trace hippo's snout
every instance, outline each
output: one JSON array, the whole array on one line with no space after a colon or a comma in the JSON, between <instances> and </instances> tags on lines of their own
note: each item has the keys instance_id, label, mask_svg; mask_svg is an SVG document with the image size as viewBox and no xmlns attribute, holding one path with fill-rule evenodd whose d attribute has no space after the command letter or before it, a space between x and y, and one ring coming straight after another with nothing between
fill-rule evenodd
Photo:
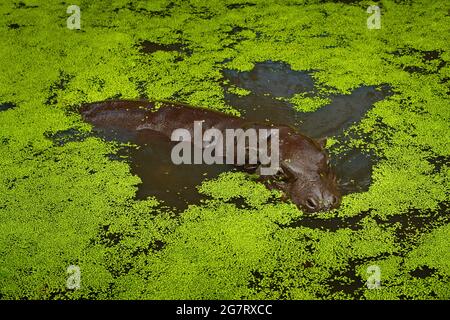
<instances>
[{"instance_id":1,"label":"hippo's snout","mask_svg":"<svg viewBox=\"0 0 450 320\"><path fill-rule=\"evenodd\" d=\"M340 203L340 196L336 194L329 193L327 192L328 193L317 195L311 195L307 197L302 206L308 211L313 212L329 210L338 207Z\"/></svg>"},{"instance_id":2,"label":"hippo's snout","mask_svg":"<svg viewBox=\"0 0 450 320\"><path fill-rule=\"evenodd\" d=\"M307 212L318 212L338 208L341 202L341 195L334 180L328 181L319 181L312 181L307 184L300 183L296 183L285 189L285 192L290 195L291 199L298 207Z\"/></svg>"}]
</instances>

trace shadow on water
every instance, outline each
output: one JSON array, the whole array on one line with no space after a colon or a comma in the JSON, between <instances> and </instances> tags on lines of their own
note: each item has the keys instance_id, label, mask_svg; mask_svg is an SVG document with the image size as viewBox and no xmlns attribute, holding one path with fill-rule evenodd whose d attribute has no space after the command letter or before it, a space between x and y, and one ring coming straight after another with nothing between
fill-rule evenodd
<instances>
[{"instance_id":1,"label":"shadow on water","mask_svg":"<svg viewBox=\"0 0 450 320\"><path fill-rule=\"evenodd\" d=\"M316 89L311 75L305 72L293 71L284 63L267 62L256 64L251 72L224 71L224 77L229 80L224 89L226 102L241 111L244 117L250 121L269 121L273 123L292 125L310 137L338 136L353 123L359 121L375 102L381 100L387 95L385 89L378 90L374 87L360 87L348 95L340 95L330 96L331 103L315 112L309 113L302 113L294 110L289 102L275 99L280 97L288 98L297 93L307 92L313 95ZM140 177L142 182L138 187L137 198L142 199L148 196L154 196L163 201L165 205L182 210L189 204L199 203L203 196L198 193L196 187L206 178L213 178L226 171L235 170L231 165L176 165L172 163L170 155L173 144L157 134L144 131L134 132L121 132L116 130L96 132L105 139L133 143L137 147L124 147L119 155L129 162L132 173ZM341 180L344 193L356 192L366 190L370 184L372 159L356 150L352 150L347 153L334 158L335 170ZM241 97L228 93L226 88L229 84L250 90L250 95ZM55 142L61 141L61 137L55 135Z\"/></svg>"},{"instance_id":2,"label":"shadow on water","mask_svg":"<svg viewBox=\"0 0 450 320\"><path fill-rule=\"evenodd\" d=\"M289 65L281 62L270 62L257 63L251 71L245 72L238 72L234 70L224 70L223 74L227 84L224 86L226 102L240 111L243 117L251 121L268 122L293 126L304 134L314 138L335 137L343 140L342 133L353 124L361 120L374 103L383 99L390 94L388 87L363 86L356 89L348 95L329 95L330 103L314 112L299 112L294 109L291 103L280 98L291 98L298 93L305 93L310 96L314 96L317 92L311 72L297 71L292 70ZM332 158L332 163L340 182L341 191L345 194L367 190L371 181L371 171L374 160L369 154L363 154L358 150L350 150L345 153ZM230 85L249 90L251 93L245 96L239 96L231 93L227 90Z\"/></svg>"}]
</instances>

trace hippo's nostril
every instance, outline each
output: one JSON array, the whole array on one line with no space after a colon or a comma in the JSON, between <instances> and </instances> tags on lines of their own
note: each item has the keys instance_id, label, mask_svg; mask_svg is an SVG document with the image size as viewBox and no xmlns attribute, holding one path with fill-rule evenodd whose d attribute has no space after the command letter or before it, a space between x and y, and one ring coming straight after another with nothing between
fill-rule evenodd
<instances>
[{"instance_id":1,"label":"hippo's nostril","mask_svg":"<svg viewBox=\"0 0 450 320\"><path fill-rule=\"evenodd\" d=\"M318 205L317 201L313 198L308 198L306 202L306 205L309 209L314 210L316 209Z\"/></svg>"}]
</instances>

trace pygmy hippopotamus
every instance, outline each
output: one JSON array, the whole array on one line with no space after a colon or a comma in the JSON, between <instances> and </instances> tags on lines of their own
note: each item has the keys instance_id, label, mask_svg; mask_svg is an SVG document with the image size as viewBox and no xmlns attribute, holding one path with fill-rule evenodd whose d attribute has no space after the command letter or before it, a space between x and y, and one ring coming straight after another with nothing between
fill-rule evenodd
<instances>
[{"instance_id":1,"label":"pygmy hippopotamus","mask_svg":"<svg viewBox=\"0 0 450 320\"><path fill-rule=\"evenodd\" d=\"M279 155L279 160L276 172L271 175L261 175L260 178L267 187L279 190L302 210L309 212L325 211L339 206L341 198L337 185L336 177L330 167L328 156L324 149L324 140L318 141L306 136L289 126L272 124L268 127L278 129ZM241 118L203 108L194 107L180 103L145 101L147 100L131 101L121 100L119 101L106 101L86 104L81 107L80 111L83 119L98 129L138 134L151 131L170 139L173 131L182 128L192 132L194 121L201 121L204 129L214 128L223 131L230 129L267 128L268 124L251 123ZM247 169L253 170L258 174L258 166L243 166Z\"/></svg>"}]
</instances>

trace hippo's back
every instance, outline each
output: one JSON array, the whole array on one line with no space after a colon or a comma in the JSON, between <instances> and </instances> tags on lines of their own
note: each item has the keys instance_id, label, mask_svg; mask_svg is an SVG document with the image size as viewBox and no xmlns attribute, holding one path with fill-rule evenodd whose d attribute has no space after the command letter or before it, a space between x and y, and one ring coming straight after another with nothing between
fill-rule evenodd
<instances>
[{"instance_id":1,"label":"hippo's back","mask_svg":"<svg viewBox=\"0 0 450 320\"><path fill-rule=\"evenodd\" d=\"M95 128L114 130L143 130L148 129L156 131L169 137L173 131L180 128L184 128L193 131L194 121L203 121L203 131L213 127L221 130L232 128L236 128L242 126L243 120L239 118L203 108L197 108L182 104L167 102L139 101L106 101L106 102L86 104L81 109L81 113L84 120L92 124Z\"/></svg>"}]
</instances>

